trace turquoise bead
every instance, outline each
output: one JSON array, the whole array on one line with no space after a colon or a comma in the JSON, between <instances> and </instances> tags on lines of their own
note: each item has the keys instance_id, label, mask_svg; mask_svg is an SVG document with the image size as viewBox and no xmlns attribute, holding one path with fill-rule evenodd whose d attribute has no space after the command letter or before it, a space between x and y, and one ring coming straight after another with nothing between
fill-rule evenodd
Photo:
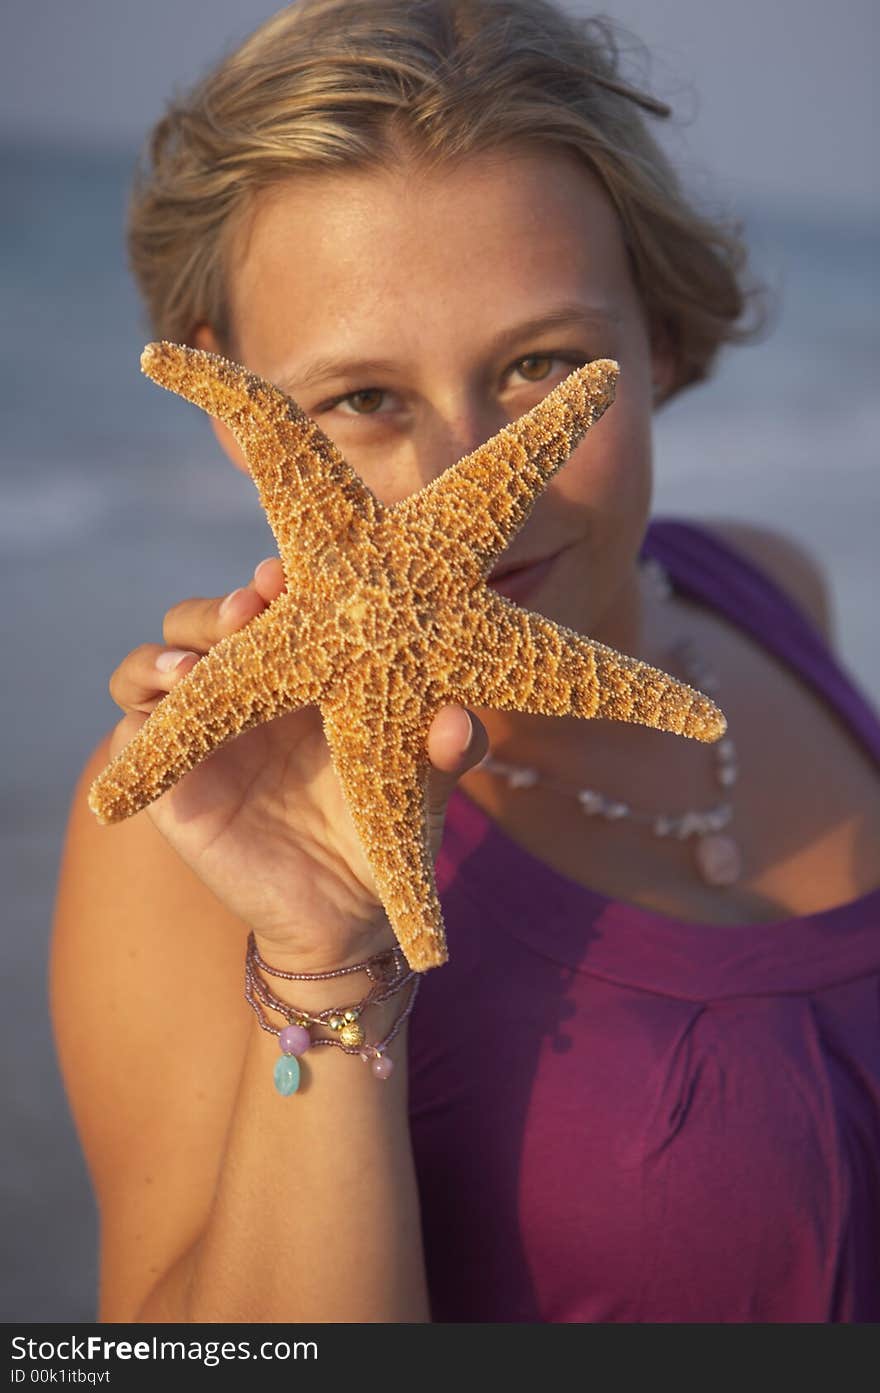
<instances>
[{"instance_id":1,"label":"turquoise bead","mask_svg":"<svg viewBox=\"0 0 880 1393\"><path fill-rule=\"evenodd\" d=\"M297 1091L300 1081L300 1067L298 1059L294 1056L282 1054L276 1063L274 1070L274 1080L276 1089L284 1096L289 1096Z\"/></svg>"}]
</instances>

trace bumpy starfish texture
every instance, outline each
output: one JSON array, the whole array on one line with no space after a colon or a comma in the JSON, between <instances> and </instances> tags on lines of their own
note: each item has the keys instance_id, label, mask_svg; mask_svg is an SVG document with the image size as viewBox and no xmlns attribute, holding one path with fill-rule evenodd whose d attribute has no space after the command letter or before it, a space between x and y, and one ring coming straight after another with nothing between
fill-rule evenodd
<instances>
[{"instance_id":1,"label":"bumpy starfish texture","mask_svg":"<svg viewBox=\"0 0 880 1393\"><path fill-rule=\"evenodd\" d=\"M434 715L446 703L547 715L616 719L712 742L725 732L726 720L710 699L674 678L499 596L484 583L492 567L526 520L538 495L613 400L618 364L598 359L573 372L539 404L417 492L391 508L381 505L314 421L276 387L217 355L165 342L147 345L140 363L146 375L223 421L241 445L278 546L287 589L247 626L218 642L161 701L138 732L93 782L87 802L102 824L120 821L143 809L221 745L259 723L309 704L319 707L331 759L387 916L411 967L422 972L447 960L446 941L426 823L427 733Z\"/></svg>"}]
</instances>

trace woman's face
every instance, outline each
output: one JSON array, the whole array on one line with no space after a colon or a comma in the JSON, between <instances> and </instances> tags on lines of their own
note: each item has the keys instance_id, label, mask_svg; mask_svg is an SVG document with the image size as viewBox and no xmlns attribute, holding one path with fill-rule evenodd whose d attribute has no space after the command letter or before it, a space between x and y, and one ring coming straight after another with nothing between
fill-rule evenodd
<instances>
[{"instance_id":1,"label":"woman's face","mask_svg":"<svg viewBox=\"0 0 880 1393\"><path fill-rule=\"evenodd\" d=\"M503 558L505 564L560 554L521 602L570 628L609 640L625 628L636 579L635 561L650 511L653 384L667 385L673 365L651 347L614 209L598 180L566 153L520 146L509 151L470 157L456 168L424 173L409 165L390 172L345 172L295 177L263 193L233 258L231 301L235 358L280 387L316 420L376 496L390 506L409 495L533 406L577 366L596 357L613 357L621 365L615 401L552 480ZM229 431L214 423L225 449L240 468L247 468ZM209 329L195 336L200 347L218 348Z\"/></svg>"}]
</instances>

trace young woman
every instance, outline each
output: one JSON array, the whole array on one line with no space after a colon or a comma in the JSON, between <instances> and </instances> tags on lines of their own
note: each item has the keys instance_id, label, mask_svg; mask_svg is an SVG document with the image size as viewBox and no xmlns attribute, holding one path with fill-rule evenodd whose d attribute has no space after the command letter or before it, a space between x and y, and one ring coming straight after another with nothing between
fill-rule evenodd
<instances>
[{"instance_id":1,"label":"young woman","mask_svg":"<svg viewBox=\"0 0 880 1393\"><path fill-rule=\"evenodd\" d=\"M729 738L716 749L635 726L444 707L431 726L429 800L451 962L425 975L410 1019L401 993L364 1013L371 1040L398 1028L384 1080L339 1048L309 1049L300 1092L282 1099L271 1082L279 1045L242 996L247 934L268 966L309 980L264 979L308 1017L363 994L365 975L318 979L394 945L330 764L317 710L309 708L244 733L128 822L101 828L85 804L89 784L199 656L272 603L285 582L276 557L228 597L184 599L164 615L163 644L138 643L114 672L109 687L124 716L88 759L73 798L58 897L52 964L53 1013L60 1059L101 1209L101 1318L110 1321L847 1321L880 1319L880 1001L879 722L831 654L824 578L801 548L771 529L651 518L653 411L710 372L720 345L744 337L743 252L735 234L693 210L645 124L666 109L620 80L613 31L532 0L306 0L279 13L166 113L131 200L130 251L155 336L220 352L282 387L320 425L383 504L399 502L528 409L580 363L606 356L621 364L616 400L542 494L492 582L508 598L710 691L729 718ZM231 435L214 423L225 455L247 469Z\"/></svg>"}]
</instances>

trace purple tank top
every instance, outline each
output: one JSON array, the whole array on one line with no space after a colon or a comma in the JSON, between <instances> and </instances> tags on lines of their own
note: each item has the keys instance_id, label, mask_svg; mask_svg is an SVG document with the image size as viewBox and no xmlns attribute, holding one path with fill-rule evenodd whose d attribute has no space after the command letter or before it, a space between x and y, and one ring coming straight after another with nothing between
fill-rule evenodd
<instances>
[{"instance_id":1,"label":"purple tank top","mask_svg":"<svg viewBox=\"0 0 880 1393\"><path fill-rule=\"evenodd\" d=\"M410 1111L433 1320L440 1322L880 1322L880 888L840 907L771 924L716 926L673 919L582 887L520 848L459 789L451 800L436 874L449 936L450 963L424 977L410 1032ZM880 722L812 625L769 578L721 540L695 524L662 518L648 528L641 554L660 560L679 592L722 613L814 685L880 765Z\"/></svg>"}]
</instances>

